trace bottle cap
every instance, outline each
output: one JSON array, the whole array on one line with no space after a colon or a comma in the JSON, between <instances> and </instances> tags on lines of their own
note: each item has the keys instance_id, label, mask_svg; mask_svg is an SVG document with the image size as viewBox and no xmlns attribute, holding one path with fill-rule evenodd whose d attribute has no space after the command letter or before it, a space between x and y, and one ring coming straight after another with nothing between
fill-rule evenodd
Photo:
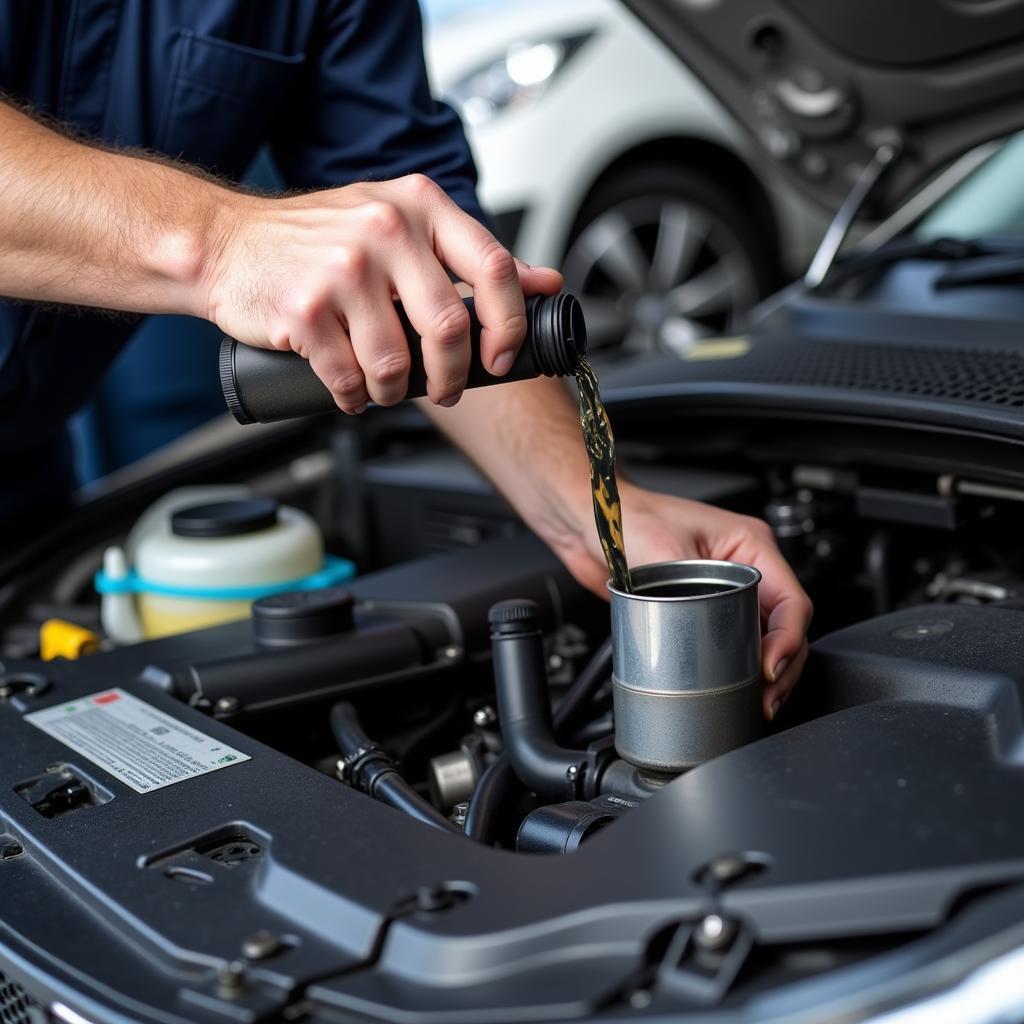
<instances>
[{"instance_id":1,"label":"bottle cap","mask_svg":"<svg viewBox=\"0 0 1024 1024\"><path fill-rule=\"evenodd\" d=\"M251 498L224 501L187 507L174 512L171 517L171 531L175 536L201 538L216 538L249 534L273 527L278 521L278 503L271 498Z\"/></svg>"}]
</instances>

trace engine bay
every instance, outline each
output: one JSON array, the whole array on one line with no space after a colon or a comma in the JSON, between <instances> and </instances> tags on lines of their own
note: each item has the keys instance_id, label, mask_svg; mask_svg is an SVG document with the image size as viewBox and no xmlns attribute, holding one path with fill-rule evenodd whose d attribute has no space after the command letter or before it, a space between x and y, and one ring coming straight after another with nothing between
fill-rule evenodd
<instances>
[{"instance_id":1,"label":"engine bay","mask_svg":"<svg viewBox=\"0 0 1024 1024\"><path fill-rule=\"evenodd\" d=\"M89 584L101 554L96 542L23 577L6 592L0 731L5 752L0 845L4 942L29 964L45 943L45 981L55 995L72 985L110 1007L160 1007L181 1019L373 1019L403 1021L561 1020L703 1011L771 1018L822 1005L817 980L828 974L830 1007L876 1007L927 982L949 953L1012 945L1024 863L1012 792L1021 785L1024 567L1013 527L1022 493L999 465L1011 454L989 440L904 434L893 444L890 424L734 418L697 431L693 418L657 419L647 401L643 416L621 406L621 447L633 474L646 485L765 517L817 606L812 653L800 684L775 721L700 764L668 772L638 767L615 753L608 605L582 590L467 463L403 422L370 436L310 435L310 450L255 473L235 454L236 482L305 506L326 526L331 548L371 569L342 586L279 602L246 620L68 659L37 660L39 621L56 615L94 627L99 619ZM136 701L229 752L224 766L138 791L31 719L98 698ZM543 793L509 769L510 711L539 686L550 697L545 750L579 754ZM517 659L534 667L503 696L497 634L526 607L533 627ZM110 519L92 536L102 544L124 532ZM126 523L147 498L143 491L119 513Z\"/></svg>"}]
</instances>

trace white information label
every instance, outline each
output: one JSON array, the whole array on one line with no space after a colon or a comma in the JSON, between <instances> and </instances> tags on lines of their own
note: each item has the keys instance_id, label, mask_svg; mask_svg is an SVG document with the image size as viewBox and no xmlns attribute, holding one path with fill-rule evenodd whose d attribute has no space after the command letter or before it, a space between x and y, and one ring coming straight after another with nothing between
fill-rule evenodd
<instances>
[{"instance_id":1,"label":"white information label","mask_svg":"<svg viewBox=\"0 0 1024 1024\"><path fill-rule=\"evenodd\" d=\"M146 793L250 759L248 755L224 744L120 689L114 688L26 715L25 720L101 767L137 792Z\"/></svg>"}]
</instances>

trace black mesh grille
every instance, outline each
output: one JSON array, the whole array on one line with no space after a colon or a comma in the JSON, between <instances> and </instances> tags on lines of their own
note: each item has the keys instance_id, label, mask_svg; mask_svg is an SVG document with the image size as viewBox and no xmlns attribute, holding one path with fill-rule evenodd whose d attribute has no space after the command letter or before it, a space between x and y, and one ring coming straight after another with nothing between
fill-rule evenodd
<instances>
[{"instance_id":1,"label":"black mesh grille","mask_svg":"<svg viewBox=\"0 0 1024 1024\"><path fill-rule=\"evenodd\" d=\"M31 1024L34 1019L30 1012L30 1008L37 1005L18 984L8 978L0 971L0 1024Z\"/></svg>"},{"instance_id":2,"label":"black mesh grille","mask_svg":"<svg viewBox=\"0 0 1024 1024\"><path fill-rule=\"evenodd\" d=\"M734 363L726 370L719 363L717 371L706 368L717 376L747 382L801 385L917 396L926 398L976 404L1024 407L1024 357L1003 351L899 348L895 347L828 343L774 346L768 341L757 347L750 356Z\"/></svg>"}]
</instances>

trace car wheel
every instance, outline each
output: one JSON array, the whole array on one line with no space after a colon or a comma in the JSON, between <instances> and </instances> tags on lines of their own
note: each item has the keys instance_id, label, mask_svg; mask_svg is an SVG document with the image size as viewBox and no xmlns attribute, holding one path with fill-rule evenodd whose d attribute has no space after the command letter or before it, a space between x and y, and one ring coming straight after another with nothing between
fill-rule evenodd
<instances>
[{"instance_id":1,"label":"car wheel","mask_svg":"<svg viewBox=\"0 0 1024 1024\"><path fill-rule=\"evenodd\" d=\"M632 169L598 187L580 212L563 264L566 288L580 297L586 314L591 351L607 357L662 350L683 354L701 338L730 331L739 317L767 291L773 276L773 257L743 210L742 201L698 173L667 165Z\"/></svg>"}]
</instances>

